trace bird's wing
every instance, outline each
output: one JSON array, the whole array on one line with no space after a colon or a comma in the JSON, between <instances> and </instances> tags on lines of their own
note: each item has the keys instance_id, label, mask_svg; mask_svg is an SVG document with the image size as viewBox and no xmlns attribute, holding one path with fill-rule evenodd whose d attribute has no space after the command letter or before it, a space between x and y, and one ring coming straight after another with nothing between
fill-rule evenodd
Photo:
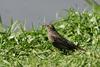
<instances>
[{"instance_id":1,"label":"bird's wing","mask_svg":"<svg viewBox=\"0 0 100 67\"><path fill-rule=\"evenodd\" d=\"M60 44L68 49L76 49L76 45L68 40L62 37L52 37L54 38L54 42L58 42L56 43Z\"/></svg>"},{"instance_id":2,"label":"bird's wing","mask_svg":"<svg viewBox=\"0 0 100 67\"><path fill-rule=\"evenodd\" d=\"M76 45L72 42L68 40L65 38L58 38L58 40L64 42L61 44L67 47L67 49L73 50L74 49L78 49L83 51L87 51L86 50L77 45Z\"/></svg>"}]
</instances>

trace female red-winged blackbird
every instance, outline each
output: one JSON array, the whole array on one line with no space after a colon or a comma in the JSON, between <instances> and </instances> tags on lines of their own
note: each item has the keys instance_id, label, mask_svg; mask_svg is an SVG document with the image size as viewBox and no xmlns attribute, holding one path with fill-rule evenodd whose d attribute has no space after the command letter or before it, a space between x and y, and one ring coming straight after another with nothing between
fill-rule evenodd
<instances>
[{"instance_id":1,"label":"female red-winged blackbird","mask_svg":"<svg viewBox=\"0 0 100 67\"><path fill-rule=\"evenodd\" d=\"M50 42L52 42L55 47L59 49L70 50L74 51L76 49L77 51L77 49L85 51L85 50L81 48L78 46L77 46L73 43L63 37L56 31L55 27L51 24L47 25L46 25L48 33L48 38Z\"/></svg>"}]
</instances>

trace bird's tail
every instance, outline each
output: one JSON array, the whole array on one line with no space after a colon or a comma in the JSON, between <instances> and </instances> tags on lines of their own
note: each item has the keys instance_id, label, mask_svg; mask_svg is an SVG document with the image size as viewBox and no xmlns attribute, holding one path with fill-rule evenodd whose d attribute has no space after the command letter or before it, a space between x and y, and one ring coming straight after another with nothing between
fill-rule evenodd
<instances>
[{"instance_id":1,"label":"bird's tail","mask_svg":"<svg viewBox=\"0 0 100 67\"><path fill-rule=\"evenodd\" d=\"M79 50L86 51L86 50L78 46L76 46L76 49Z\"/></svg>"}]
</instances>

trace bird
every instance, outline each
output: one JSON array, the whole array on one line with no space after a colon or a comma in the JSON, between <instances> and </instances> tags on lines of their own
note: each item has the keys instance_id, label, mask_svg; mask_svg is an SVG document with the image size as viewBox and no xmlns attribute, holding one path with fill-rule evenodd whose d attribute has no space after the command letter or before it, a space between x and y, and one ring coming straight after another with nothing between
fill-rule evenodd
<instances>
[{"instance_id":1,"label":"bird","mask_svg":"<svg viewBox=\"0 0 100 67\"><path fill-rule=\"evenodd\" d=\"M53 45L55 47L62 50L64 49L65 50L72 50L70 51L80 50L84 51L86 50L76 45L72 42L65 38L59 33L57 31L53 24L47 24L45 25L47 29L47 33L48 39Z\"/></svg>"}]
</instances>

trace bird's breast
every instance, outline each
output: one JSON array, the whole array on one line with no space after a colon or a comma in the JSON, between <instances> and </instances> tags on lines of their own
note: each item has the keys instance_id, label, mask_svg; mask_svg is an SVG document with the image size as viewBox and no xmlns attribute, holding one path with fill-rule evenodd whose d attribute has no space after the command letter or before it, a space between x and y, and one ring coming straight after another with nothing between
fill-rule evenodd
<instances>
[{"instance_id":1,"label":"bird's breast","mask_svg":"<svg viewBox=\"0 0 100 67\"><path fill-rule=\"evenodd\" d=\"M54 36L49 33L48 36L48 38L50 42L54 42Z\"/></svg>"},{"instance_id":2,"label":"bird's breast","mask_svg":"<svg viewBox=\"0 0 100 67\"><path fill-rule=\"evenodd\" d=\"M53 30L49 30L48 33L48 37L49 41L53 42L57 41L55 40L60 37L58 33L57 32Z\"/></svg>"}]
</instances>

